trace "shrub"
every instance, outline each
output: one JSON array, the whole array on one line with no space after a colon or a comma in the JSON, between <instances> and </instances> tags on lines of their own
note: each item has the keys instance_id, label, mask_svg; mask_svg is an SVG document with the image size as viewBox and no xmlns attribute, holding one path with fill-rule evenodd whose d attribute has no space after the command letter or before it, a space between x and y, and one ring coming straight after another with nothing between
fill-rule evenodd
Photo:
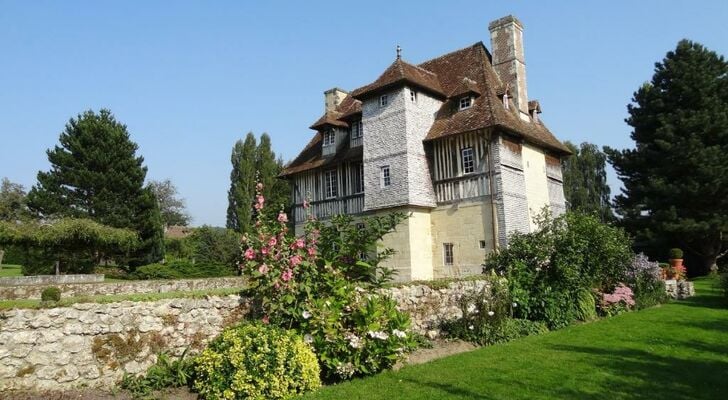
<instances>
[{"instance_id":1,"label":"shrub","mask_svg":"<svg viewBox=\"0 0 728 400\"><path fill-rule=\"evenodd\" d=\"M683 251L679 248L673 248L669 250L669 259L683 259Z\"/></svg>"},{"instance_id":2,"label":"shrub","mask_svg":"<svg viewBox=\"0 0 728 400\"><path fill-rule=\"evenodd\" d=\"M581 321L589 321L597 318L596 305L596 301L592 290L582 289L577 292L577 299L576 318Z\"/></svg>"},{"instance_id":3,"label":"shrub","mask_svg":"<svg viewBox=\"0 0 728 400\"><path fill-rule=\"evenodd\" d=\"M211 265L223 265L233 267L237 264L240 248L240 235L233 230L208 226L204 226L194 229L191 235L184 240L191 251L191 256L196 264Z\"/></svg>"},{"instance_id":4,"label":"shrub","mask_svg":"<svg viewBox=\"0 0 728 400\"><path fill-rule=\"evenodd\" d=\"M57 287L47 287L42 291L41 296L41 300L44 302L56 302L60 301L61 297L61 290Z\"/></svg>"},{"instance_id":5,"label":"shrub","mask_svg":"<svg viewBox=\"0 0 728 400\"><path fill-rule=\"evenodd\" d=\"M154 391L172 387L180 387L188 385L193 371L193 359L185 358L186 350L179 359L173 359L164 353L158 355L156 363L149 368L145 375L137 377L130 375L124 375L120 385L124 389L130 391L134 397L140 397L147 396Z\"/></svg>"},{"instance_id":6,"label":"shrub","mask_svg":"<svg viewBox=\"0 0 728 400\"><path fill-rule=\"evenodd\" d=\"M321 386L319 365L311 348L295 333L270 326L255 324L244 324L224 330L196 359L194 368L195 374L193 386L204 399L287 399Z\"/></svg>"},{"instance_id":7,"label":"shrub","mask_svg":"<svg viewBox=\"0 0 728 400\"><path fill-rule=\"evenodd\" d=\"M637 308L644 308L653 306L661 303L667 300L667 296L664 282L662 279L662 269L658 263L650 261L644 254L640 253L634 257L627 271L627 281L634 292L634 300Z\"/></svg>"},{"instance_id":8,"label":"shrub","mask_svg":"<svg viewBox=\"0 0 728 400\"><path fill-rule=\"evenodd\" d=\"M551 329L567 325L580 317L578 302L574 301L582 290L598 289L603 292L611 292L618 283L624 281L626 270L632 258L629 239L624 231L601 222L593 216L576 213L567 213L554 219L544 213L539 219L539 230L528 234L516 233L509 237L509 247L486 258L485 270L493 270L507 277L511 295L518 306L514 311L515 317L546 322Z\"/></svg>"},{"instance_id":9,"label":"shrub","mask_svg":"<svg viewBox=\"0 0 728 400\"><path fill-rule=\"evenodd\" d=\"M616 287L612 293L602 293L599 309L602 314L606 316L613 316L629 310L635 306L634 295L633 291L627 285L621 284Z\"/></svg>"},{"instance_id":10,"label":"shrub","mask_svg":"<svg viewBox=\"0 0 728 400\"><path fill-rule=\"evenodd\" d=\"M151 264L139 267L134 271L133 275L138 279L172 279L201 278L231 276L235 274L235 270L228 266L222 265L216 265L194 264L185 260L170 261L166 264Z\"/></svg>"}]
</instances>

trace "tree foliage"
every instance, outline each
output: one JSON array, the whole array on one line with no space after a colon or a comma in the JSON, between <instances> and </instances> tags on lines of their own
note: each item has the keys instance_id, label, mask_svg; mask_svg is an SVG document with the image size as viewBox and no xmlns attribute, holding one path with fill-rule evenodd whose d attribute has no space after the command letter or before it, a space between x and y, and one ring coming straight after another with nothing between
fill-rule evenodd
<instances>
[{"instance_id":1,"label":"tree foliage","mask_svg":"<svg viewBox=\"0 0 728 400\"><path fill-rule=\"evenodd\" d=\"M0 187L0 221L16 221L24 219L28 217L26 193L23 186L19 184L11 182L8 178L3 178Z\"/></svg>"},{"instance_id":2,"label":"tree foliage","mask_svg":"<svg viewBox=\"0 0 728 400\"><path fill-rule=\"evenodd\" d=\"M179 198L178 189L169 179L162 181L151 180L149 184L157 199L159 206L162 220L165 226L185 226L189 225L190 217L187 211L184 199Z\"/></svg>"},{"instance_id":3,"label":"tree foliage","mask_svg":"<svg viewBox=\"0 0 728 400\"><path fill-rule=\"evenodd\" d=\"M572 151L573 155L562 162L564 192L569 210L598 215L602 221L609 221L613 219L613 214L610 204L610 189L606 179L606 156L596 145L585 142L578 147L570 142L565 142L566 146Z\"/></svg>"},{"instance_id":4,"label":"tree foliage","mask_svg":"<svg viewBox=\"0 0 728 400\"><path fill-rule=\"evenodd\" d=\"M728 246L728 136L728 65L723 57L694 42L683 40L656 65L652 80L635 92L632 104L628 105L629 117L625 120L633 129L631 136L637 148L622 150L607 149L608 156L624 185L623 193L616 197L616 209L623 218L624 225L638 240L643 248L658 256L664 256L665 250L678 244L700 258L705 273L725 253Z\"/></svg>"},{"instance_id":5,"label":"tree foliage","mask_svg":"<svg viewBox=\"0 0 728 400\"><path fill-rule=\"evenodd\" d=\"M70 119L59 138L60 144L46 151L52 168L48 171L38 173L38 182L28 194L29 207L42 218L87 218L110 227L131 229L139 232L141 242L134 254L130 254L130 264L137 265L161 260L163 252L163 229L156 198L152 190L144 185L147 170L143 165L143 157L136 155L138 147L130 138L126 126L117 121L109 110L102 109L98 114L90 110Z\"/></svg>"}]
</instances>

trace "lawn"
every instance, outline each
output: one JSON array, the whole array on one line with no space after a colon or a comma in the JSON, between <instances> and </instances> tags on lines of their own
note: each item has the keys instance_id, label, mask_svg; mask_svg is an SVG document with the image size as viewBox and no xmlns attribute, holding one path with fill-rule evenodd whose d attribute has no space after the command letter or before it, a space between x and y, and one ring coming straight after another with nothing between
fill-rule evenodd
<instances>
[{"instance_id":1,"label":"lawn","mask_svg":"<svg viewBox=\"0 0 728 400\"><path fill-rule=\"evenodd\" d=\"M718 295L714 280L700 279L695 282L698 297L590 323L578 325L537 337L530 337L402 369L329 387L303 397L308 400L325 399L611 399L728 399L728 312Z\"/></svg>"},{"instance_id":2,"label":"lawn","mask_svg":"<svg viewBox=\"0 0 728 400\"><path fill-rule=\"evenodd\" d=\"M0 269L0 277L7 277L22 276L21 265L3 264Z\"/></svg>"}]
</instances>

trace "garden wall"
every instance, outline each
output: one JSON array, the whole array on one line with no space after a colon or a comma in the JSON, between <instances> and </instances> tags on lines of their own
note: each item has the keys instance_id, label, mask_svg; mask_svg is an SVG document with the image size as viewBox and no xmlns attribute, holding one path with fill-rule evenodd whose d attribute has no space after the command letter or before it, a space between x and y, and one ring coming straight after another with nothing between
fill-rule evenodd
<instances>
[{"instance_id":1,"label":"garden wall","mask_svg":"<svg viewBox=\"0 0 728 400\"><path fill-rule=\"evenodd\" d=\"M67 275L43 275L29 276L7 277L0 278L0 286L40 285L52 285L78 283L96 283L104 281L104 274L69 274Z\"/></svg>"},{"instance_id":2,"label":"garden wall","mask_svg":"<svg viewBox=\"0 0 728 400\"><path fill-rule=\"evenodd\" d=\"M665 280L665 286L668 296L674 299L684 299L695 295L695 291L693 282L685 281L669 280Z\"/></svg>"},{"instance_id":3,"label":"garden wall","mask_svg":"<svg viewBox=\"0 0 728 400\"><path fill-rule=\"evenodd\" d=\"M0 312L0 391L11 389L59 389L83 386L110 388L126 373L141 373L156 360L156 355L163 350L178 356L189 347L192 352L200 349L226 326L233 323L247 312L246 300L236 295L222 297L212 296L202 299L170 299L151 302L79 303L69 307L46 309L18 309ZM461 281L433 288L423 285L414 285L382 290L397 300L401 309L410 313L414 331L432 338L439 336L438 327L442 321L460 316L457 304L460 296L485 287L485 281Z\"/></svg>"},{"instance_id":4,"label":"garden wall","mask_svg":"<svg viewBox=\"0 0 728 400\"><path fill-rule=\"evenodd\" d=\"M56 286L61 290L63 298L68 297L103 295L130 294L159 293L179 291L205 290L223 288L234 288L244 286L244 279L240 277L224 277L222 278L215 278L171 280L127 281L123 282L54 284L31 286L0 286L0 300L27 299L40 299L42 290L49 286Z\"/></svg>"}]
</instances>

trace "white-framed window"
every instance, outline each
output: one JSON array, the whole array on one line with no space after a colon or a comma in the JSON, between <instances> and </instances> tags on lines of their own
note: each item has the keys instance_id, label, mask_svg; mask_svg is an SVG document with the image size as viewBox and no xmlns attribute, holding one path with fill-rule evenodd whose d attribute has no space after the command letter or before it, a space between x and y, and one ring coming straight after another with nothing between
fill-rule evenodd
<instances>
[{"instance_id":1,"label":"white-framed window","mask_svg":"<svg viewBox=\"0 0 728 400\"><path fill-rule=\"evenodd\" d=\"M509 106L508 95L506 94L503 95L503 100L504 108L507 110L509 110L510 104Z\"/></svg>"},{"instance_id":2,"label":"white-framed window","mask_svg":"<svg viewBox=\"0 0 728 400\"><path fill-rule=\"evenodd\" d=\"M470 108L472 105L472 97L468 96L466 97L460 98L459 103L459 110L464 110Z\"/></svg>"},{"instance_id":3,"label":"white-framed window","mask_svg":"<svg viewBox=\"0 0 728 400\"><path fill-rule=\"evenodd\" d=\"M486 247L486 241L484 240L480 240L479 243L479 248L481 249L485 249Z\"/></svg>"},{"instance_id":4,"label":"white-framed window","mask_svg":"<svg viewBox=\"0 0 728 400\"><path fill-rule=\"evenodd\" d=\"M389 187L391 184L391 177L389 164L384 166L380 167L380 185L382 188Z\"/></svg>"},{"instance_id":5,"label":"white-framed window","mask_svg":"<svg viewBox=\"0 0 728 400\"><path fill-rule=\"evenodd\" d=\"M415 90L411 89L410 90L410 98L411 102L416 103L417 101L417 92Z\"/></svg>"},{"instance_id":6,"label":"white-framed window","mask_svg":"<svg viewBox=\"0 0 728 400\"><path fill-rule=\"evenodd\" d=\"M334 145L336 136L335 132L332 130L326 130L323 134L323 146L327 146Z\"/></svg>"},{"instance_id":7,"label":"white-framed window","mask_svg":"<svg viewBox=\"0 0 728 400\"><path fill-rule=\"evenodd\" d=\"M473 147L467 147L462 149L461 148L462 168L464 173L466 174L474 172L474 164Z\"/></svg>"},{"instance_id":8,"label":"white-framed window","mask_svg":"<svg viewBox=\"0 0 728 400\"><path fill-rule=\"evenodd\" d=\"M388 95L385 94L380 96L379 103L380 107L383 107L387 106L388 102Z\"/></svg>"},{"instance_id":9,"label":"white-framed window","mask_svg":"<svg viewBox=\"0 0 728 400\"><path fill-rule=\"evenodd\" d=\"M337 170L329 170L324 172L324 183L325 195L326 199L338 197L338 187Z\"/></svg>"},{"instance_id":10,"label":"white-framed window","mask_svg":"<svg viewBox=\"0 0 728 400\"><path fill-rule=\"evenodd\" d=\"M454 247L452 243L443 243L443 259L444 265L453 265L454 261Z\"/></svg>"},{"instance_id":11,"label":"white-framed window","mask_svg":"<svg viewBox=\"0 0 728 400\"><path fill-rule=\"evenodd\" d=\"M363 125L361 120L356 120L358 121L353 121L351 125L351 136L354 140L363 136Z\"/></svg>"},{"instance_id":12,"label":"white-framed window","mask_svg":"<svg viewBox=\"0 0 728 400\"><path fill-rule=\"evenodd\" d=\"M354 194L364 193L364 170L363 163L353 165L355 166L352 169L352 178Z\"/></svg>"}]
</instances>

